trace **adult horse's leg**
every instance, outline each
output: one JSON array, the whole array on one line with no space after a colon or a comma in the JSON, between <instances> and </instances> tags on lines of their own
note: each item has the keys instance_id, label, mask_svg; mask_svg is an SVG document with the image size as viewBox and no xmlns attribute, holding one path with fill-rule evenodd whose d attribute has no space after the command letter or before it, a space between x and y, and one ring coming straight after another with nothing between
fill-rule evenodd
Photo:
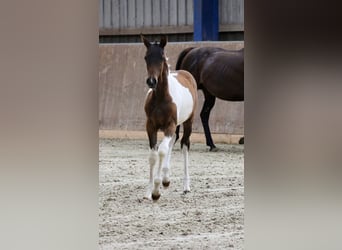
<instances>
[{"instance_id":1,"label":"adult horse's leg","mask_svg":"<svg viewBox=\"0 0 342 250\"><path fill-rule=\"evenodd\" d=\"M179 136L180 126L179 124L176 128L176 129L175 136L176 134L175 143L179 138Z\"/></svg>"},{"instance_id":2,"label":"adult horse's leg","mask_svg":"<svg viewBox=\"0 0 342 250\"><path fill-rule=\"evenodd\" d=\"M215 103L216 97L210 94L207 90L203 88L203 91L205 99L200 115L202 123L203 128L205 133L206 141L206 145L210 147L210 151L211 151L215 150L216 146L215 146L211 136L211 134L209 126L209 118L211 110L214 107Z\"/></svg>"},{"instance_id":3,"label":"adult horse's leg","mask_svg":"<svg viewBox=\"0 0 342 250\"><path fill-rule=\"evenodd\" d=\"M164 187L168 187L170 183L170 176L169 178L170 172L170 163L171 155L174 144L176 140L176 135L175 133L172 137L171 142L170 140L168 152L163 163L162 168L163 176L162 183Z\"/></svg>"},{"instance_id":4,"label":"adult horse's leg","mask_svg":"<svg viewBox=\"0 0 342 250\"><path fill-rule=\"evenodd\" d=\"M188 152L190 148L190 142L189 138L191 134L192 130L192 119L191 119L184 122L183 127L184 133L183 131L183 136L181 140L181 148L183 153L184 161L184 173L183 186L183 190L184 194L190 192L190 179L188 166L189 162L188 157ZM185 145L186 147L183 146Z\"/></svg>"},{"instance_id":5,"label":"adult horse's leg","mask_svg":"<svg viewBox=\"0 0 342 250\"><path fill-rule=\"evenodd\" d=\"M156 148L157 138L157 130L154 130L147 122L147 126L146 126L149 139L150 151L149 159L150 169L149 184L145 195L144 198L149 199L153 198L152 197L152 192L154 180L154 166L155 166L158 159L157 146Z\"/></svg>"}]
</instances>

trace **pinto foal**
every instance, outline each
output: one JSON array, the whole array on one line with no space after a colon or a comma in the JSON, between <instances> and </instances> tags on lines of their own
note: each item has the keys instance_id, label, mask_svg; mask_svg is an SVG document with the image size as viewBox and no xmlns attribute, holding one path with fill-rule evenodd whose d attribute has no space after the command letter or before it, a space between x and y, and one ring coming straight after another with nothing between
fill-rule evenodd
<instances>
[{"instance_id":1,"label":"pinto foal","mask_svg":"<svg viewBox=\"0 0 342 250\"><path fill-rule=\"evenodd\" d=\"M150 168L150 176L148 188L144 198L156 200L160 199L160 184L162 183L164 187L168 187L170 183L169 175L171 152L176 139L175 131L178 125L183 124L183 136L181 140L181 147L184 158L184 172L183 189L184 193L190 192L190 179L188 169L188 153L190 145L189 138L191 134L195 110L197 103L197 90L196 83L192 75L186 71L180 70L174 73L170 73L164 50L167 40L164 35L159 42L150 43L145 37L141 36L142 41L147 49L145 57L146 66L147 66L148 77L146 82L150 89L147 94L144 108L147 117L146 128L149 140L150 152L149 160ZM164 137L158 148L157 146L157 134L158 130L164 131ZM154 167L158 165L157 171L155 174Z\"/></svg>"}]
</instances>

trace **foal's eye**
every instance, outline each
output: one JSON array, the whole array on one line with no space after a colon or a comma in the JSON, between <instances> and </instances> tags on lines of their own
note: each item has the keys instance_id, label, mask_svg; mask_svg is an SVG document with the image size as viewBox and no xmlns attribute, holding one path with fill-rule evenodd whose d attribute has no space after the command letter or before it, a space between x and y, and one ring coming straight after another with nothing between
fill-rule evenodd
<instances>
[{"instance_id":1,"label":"foal's eye","mask_svg":"<svg viewBox=\"0 0 342 250\"><path fill-rule=\"evenodd\" d=\"M147 56L145 56L144 59L147 60Z\"/></svg>"}]
</instances>

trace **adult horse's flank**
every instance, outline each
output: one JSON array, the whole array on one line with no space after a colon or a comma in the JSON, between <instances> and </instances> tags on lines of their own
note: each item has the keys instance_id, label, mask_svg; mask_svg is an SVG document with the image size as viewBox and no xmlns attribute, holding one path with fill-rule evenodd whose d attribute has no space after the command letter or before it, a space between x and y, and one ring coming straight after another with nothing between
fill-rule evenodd
<instances>
[{"instance_id":1,"label":"adult horse's flank","mask_svg":"<svg viewBox=\"0 0 342 250\"><path fill-rule=\"evenodd\" d=\"M197 83L197 88L203 90L205 100L200 115L206 138L206 144L210 147L210 151L215 150L216 147L212 139L209 126L209 120L210 112L215 103L216 97L229 101L244 101L244 49L234 51L213 47L202 47L200 48L187 48L181 52L178 58L176 66L176 70L185 70L191 73L194 77ZM176 133L178 138L179 127L177 127ZM243 139L239 141L241 143Z\"/></svg>"},{"instance_id":2,"label":"adult horse's flank","mask_svg":"<svg viewBox=\"0 0 342 250\"><path fill-rule=\"evenodd\" d=\"M148 75L146 83L149 87L145 103L145 110L147 118L146 127L149 140L150 150L149 162L150 166L150 174L149 185L146 193L145 198L149 199L158 200L160 196L160 185L162 181L163 187L168 187L170 183L169 173L170 171L170 162L171 152L176 139L175 130L178 125L183 124L184 133L181 142L181 146L184 158L184 172L183 189L184 193L190 192L190 179L188 169L188 151L190 146L190 142L189 138L192 131L192 126L197 100L196 82L191 74L182 70L170 74L164 50L167 40L165 36L161 38L160 43L155 42L151 43L141 35L142 40L147 49L145 57ZM164 138L157 149L157 131L160 130L164 132ZM154 168L157 164L159 166L155 175Z\"/></svg>"}]
</instances>

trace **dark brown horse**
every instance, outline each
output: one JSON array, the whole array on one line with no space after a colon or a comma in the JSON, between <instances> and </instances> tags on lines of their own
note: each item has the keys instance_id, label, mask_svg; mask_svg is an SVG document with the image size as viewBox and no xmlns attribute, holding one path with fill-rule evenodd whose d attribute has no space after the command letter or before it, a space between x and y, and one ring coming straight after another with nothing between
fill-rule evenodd
<instances>
[{"instance_id":1,"label":"dark brown horse","mask_svg":"<svg viewBox=\"0 0 342 250\"><path fill-rule=\"evenodd\" d=\"M206 138L206 144L210 147L210 151L217 149L212 139L209 126L209 120L210 112L215 103L216 97L228 101L244 101L244 49L236 50L238 51L226 50L221 48L211 47L202 47L200 48L187 48L181 52L178 58L176 66L176 70L182 69L191 73L194 77L197 83L197 88L203 91L205 99L200 115ZM179 127L177 127L176 134L178 139ZM243 143L243 138L241 138L239 143Z\"/></svg>"},{"instance_id":2,"label":"dark brown horse","mask_svg":"<svg viewBox=\"0 0 342 250\"><path fill-rule=\"evenodd\" d=\"M145 112L147 117L146 128L149 140L150 149L151 149L149 158L150 168L150 176L149 185L146 193L145 198L149 199L158 200L160 196L160 183L165 187L169 186L170 182L169 176L171 152L176 139L176 127L183 123L184 132L181 141L181 146L184 157L184 172L183 189L184 193L190 192L190 179L188 169L188 151L190 146L190 142L189 138L191 134L195 110L197 103L197 96L196 83L192 75L188 72L181 70L171 73L169 70L164 50L167 41L165 35L161 38L160 43L155 42L151 43L141 35L141 38L147 50L145 55L148 77L146 82L149 88L145 103ZM157 131L160 130L164 132L164 138L157 148ZM154 173L154 167L158 164L157 174Z\"/></svg>"}]
</instances>

